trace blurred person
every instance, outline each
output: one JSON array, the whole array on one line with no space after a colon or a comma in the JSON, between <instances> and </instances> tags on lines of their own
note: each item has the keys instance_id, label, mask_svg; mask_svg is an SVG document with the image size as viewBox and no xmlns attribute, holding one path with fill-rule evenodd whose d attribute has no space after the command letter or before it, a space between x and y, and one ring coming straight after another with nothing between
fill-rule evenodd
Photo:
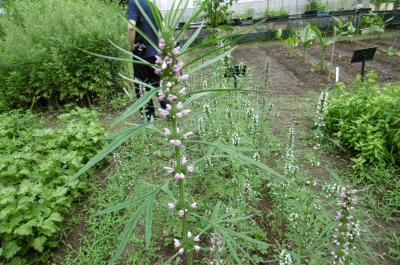
<instances>
[{"instance_id":1,"label":"blurred person","mask_svg":"<svg viewBox=\"0 0 400 265\"><path fill-rule=\"evenodd\" d=\"M156 20L153 16L150 5L154 5L151 1L145 0L129 0L128 5L128 32L129 50L135 55L152 64L155 64L156 60L156 56L159 53L156 47L154 47L144 38L136 32L135 27L139 29L150 39L156 44L159 44L158 33L154 31L145 16L147 16L158 31L158 27ZM134 77L142 82L147 83L156 88L160 87L160 76L156 74L153 68L149 66L141 64L133 63ZM150 100L145 108L145 114L148 120L156 118L153 100ZM151 90L145 87L145 91L141 91L141 87L139 84L135 84L135 90L138 100L141 96L141 93ZM166 101L162 100L159 100L162 109L166 109ZM153 10L159 11L156 5ZM143 11L145 15L141 12Z\"/></svg>"}]
</instances>

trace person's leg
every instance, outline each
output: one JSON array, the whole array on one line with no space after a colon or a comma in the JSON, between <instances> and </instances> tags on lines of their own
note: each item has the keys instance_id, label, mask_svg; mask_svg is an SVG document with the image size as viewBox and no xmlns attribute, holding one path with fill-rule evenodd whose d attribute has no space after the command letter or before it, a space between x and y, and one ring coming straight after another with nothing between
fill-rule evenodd
<instances>
[{"instance_id":1,"label":"person's leg","mask_svg":"<svg viewBox=\"0 0 400 265\"><path fill-rule=\"evenodd\" d=\"M134 77L139 80L145 83L150 83L149 81L148 72L149 74L149 69L154 70L152 68L147 66L138 64L134 64L133 66L134 72ZM155 110L154 105L152 100L150 100L147 104L145 113L148 119L155 116ZM141 97L141 92L140 86L139 84L135 84L135 92L138 99ZM146 88L145 91L148 91L148 88Z\"/></svg>"}]
</instances>

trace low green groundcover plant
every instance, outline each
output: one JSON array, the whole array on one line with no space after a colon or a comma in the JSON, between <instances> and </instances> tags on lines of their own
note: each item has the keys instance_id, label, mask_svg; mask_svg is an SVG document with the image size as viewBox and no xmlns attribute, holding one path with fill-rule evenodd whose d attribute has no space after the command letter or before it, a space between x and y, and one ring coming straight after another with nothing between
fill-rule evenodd
<instances>
[{"instance_id":1,"label":"low green groundcover plant","mask_svg":"<svg viewBox=\"0 0 400 265\"><path fill-rule=\"evenodd\" d=\"M119 5L109 2L97 0L92 1L74 0L61 1L55 0L25 1L8 1L7 12L0 17L1 30L0 31L0 109L19 107L35 107L61 104L78 101L86 104L91 103L100 97L109 95L112 85L109 63L104 59L91 56L77 48L112 56L120 55L108 40L117 43L124 43L126 25L123 19L118 16L124 13ZM115 73L122 72L121 64L113 61Z\"/></svg>"},{"instance_id":2,"label":"low green groundcover plant","mask_svg":"<svg viewBox=\"0 0 400 265\"><path fill-rule=\"evenodd\" d=\"M326 129L334 138L338 140L340 145L356 152L356 156L353 159L356 164L361 165L368 163L381 164L394 163L399 161L400 139L400 121L399 117L400 109L400 85L386 84L382 86L377 83L377 77L375 73L370 73L363 84L359 79L350 88L343 84L338 85L331 96L326 116Z\"/></svg>"},{"instance_id":3,"label":"low green groundcover plant","mask_svg":"<svg viewBox=\"0 0 400 265\"><path fill-rule=\"evenodd\" d=\"M54 238L58 231L64 215L70 207L73 200L79 196L86 183L84 177L74 178L74 173L96 153L104 144L105 129L98 119L96 112L83 109L78 109L67 114L59 115L58 120L59 128L45 128L43 121L30 112L26 113L17 111L0 114L0 258L10 259L17 255L21 255L32 249L42 252L46 246L53 247L58 243Z\"/></svg>"}]
</instances>

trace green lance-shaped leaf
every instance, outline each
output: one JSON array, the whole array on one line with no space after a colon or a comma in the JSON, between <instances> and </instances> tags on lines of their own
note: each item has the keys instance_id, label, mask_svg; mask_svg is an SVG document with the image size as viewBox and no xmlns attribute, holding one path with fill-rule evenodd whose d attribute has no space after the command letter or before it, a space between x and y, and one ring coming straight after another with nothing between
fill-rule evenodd
<instances>
[{"instance_id":1,"label":"green lance-shaped leaf","mask_svg":"<svg viewBox=\"0 0 400 265\"><path fill-rule=\"evenodd\" d=\"M95 217L115 212L119 211L123 209L128 208L141 201L146 200L151 197L156 195L161 191L163 191L168 194L169 193L165 191L168 190L169 179L156 188L149 192L141 196L129 199L123 202L110 207L94 214L93 216Z\"/></svg>"},{"instance_id":2,"label":"green lance-shaped leaf","mask_svg":"<svg viewBox=\"0 0 400 265\"><path fill-rule=\"evenodd\" d=\"M140 11L140 13L144 18L153 31L156 36L158 33L158 27L155 26L153 22L147 14L143 8L141 4L138 0L134 0L134 1L136 5ZM147 1L149 7L154 4L148 0ZM135 30L138 28L134 24ZM157 21L157 19L153 19L156 21ZM150 9L151 11L151 8Z\"/></svg>"},{"instance_id":3,"label":"green lance-shaped leaf","mask_svg":"<svg viewBox=\"0 0 400 265\"><path fill-rule=\"evenodd\" d=\"M136 33L137 33L147 41L152 47L157 48L158 46L158 44L154 43L154 41L145 33L138 27L130 22L124 17L121 16L122 18L126 23L131 25L134 29Z\"/></svg>"},{"instance_id":4,"label":"green lance-shaped leaf","mask_svg":"<svg viewBox=\"0 0 400 265\"><path fill-rule=\"evenodd\" d=\"M235 48L232 49L222 54L207 61L201 64L190 70L189 70L188 74L192 74L198 71L216 63L220 61L225 57L231 53ZM185 66L187 66L186 64Z\"/></svg>"},{"instance_id":5,"label":"green lance-shaped leaf","mask_svg":"<svg viewBox=\"0 0 400 265\"><path fill-rule=\"evenodd\" d=\"M125 76L121 74L118 74L124 79L135 83L151 89L151 90L147 92L136 101L121 115L117 118L115 120L112 124L112 128L113 127L121 122L125 120L137 112L147 104L152 98L154 96L160 91L160 88L156 88L146 83L139 80L130 78Z\"/></svg>"},{"instance_id":6,"label":"green lance-shaped leaf","mask_svg":"<svg viewBox=\"0 0 400 265\"><path fill-rule=\"evenodd\" d=\"M152 66L154 66L153 65L145 61L141 60L138 61L126 58L122 58L110 56L108 56L96 53L91 52L81 48L78 47L76 48L88 54L98 57L110 60L126 62L132 63L145 65Z\"/></svg>"},{"instance_id":7,"label":"green lance-shaped leaf","mask_svg":"<svg viewBox=\"0 0 400 265\"><path fill-rule=\"evenodd\" d=\"M168 25L174 29L177 28L177 27L179 23L183 17L186 11L189 4L189 1L185 0L179 0L181 1L177 3L179 4L176 6L180 8L176 8L176 13L174 17L172 19L172 24L170 25ZM183 5L182 7L182 1L185 1Z\"/></svg>"},{"instance_id":8,"label":"green lance-shaped leaf","mask_svg":"<svg viewBox=\"0 0 400 265\"><path fill-rule=\"evenodd\" d=\"M216 94L212 92L200 92L202 93L197 93L193 95L192 95L184 102L184 106L188 106L189 105L193 102L201 98L209 96L212 94Z\"/></svg>"},{"instance_id":9,"label":"green lance-shaped leaf","mask_svg":"<svg viewBox=\"0 0 400 265\"><path fill-rule=\"evenodd\" d=\"M162 15L159 10L157 6L157 4L155 0L148 0L149 4L149 6L152 16L153 17L155 21L155 26L156 24L159 29L161 26L161 24L163 20Z\"/></svg>"},{"instance_id":10,"label":"green lance-shaped leaf","mask_svg":"<svg viewBox=\"0 0 400 265\"><path fill-rule=\"evenodd\" d=\"M153 194L149 199L147 202L146 212L145 223L145 244L147 249L150 245L151 239L152 233L151 235L152 230L153 214L153 208L154 202L156 199L156 194Z\"/></svg>"},{"instance_id":11,"label":"green lance-shaped leaf","mask_svg":"<svg viewBox=\"0 0 400 265\"><path fill-rule=\"evenodd\" d=\"M204 23L203 22L191 37L190 37L188 41L186 41L181 50L182 50L183 53L195 40L196 40L203 28Z\"/></svg>"},{"instance_id":12,"label":"green lance-shaped leaf","mask_svg":"<svg viewBox=\"0 0 400 265\"><path fill-rule=\"evenodd\" d=\"M192 22L196 21L202 12L203 11L203 7L200 7L186 22L180 31L177 33L176 38L178 41L182 39L181 38L190 26Z\"/></svg>"},{"instance_id":13,"label":"green lance-shaped leaf","mask_svg":"<svg viewBox=\"0 0 400 265\"><path fill-rule=\"evenodd\" d=\"M157 196L159 192L164 190L170 181L166 181L160 185L152 191L139 198L141 199L134 200L136 204L140 201L145 200L136 211L132 214L127 223L123 231L119 237L119 243L115 252L113 256L110 260L108 264L112 265L116 264L126 247L132 234L142 215L145 214L145 237L146 247L150 246L151 239L151 235L153 219L153 209ZM119 205L111 207L97 214L96 216L102 214L114 212L122 209L121 206L128 207L134 206L132 201L128 203L125 202Z\"/></svg>"},{"instance_id":14,"label":"green lance-shaped leaf","mask_svg":"<svg viewBox=\"0 0 400 265\"><path fill-rule=\"evenodd\" d=\"M110 40L108 40L114 47L121 51L129 56L133 57L138 61L131 61L134 63L139 64L146 65L155 69L155 65L150 63L142 58L132 53L132 52L125 49L119 46Z\"/></svg>"},{"instance_id":15,"label":"green lance-shaped leaf","mask_svg":"<svg viewBox=\"0 0 400 265\"><path fill-rule=\"evenodd\" d=\"M239 152L233 147L231 148L227 148L222 146L218 146L216 147L230 155L233 158L238 159L242 161L257 167L270 174L276 177L287 180L286 179L286 178L271 168L260 162L255 160L250 157L246 156Z\"/></svg>"},{"instance_id":16,"label":"green lance-shaped leaf","mask_svg":"<svg viewBox=\"0 0 400 265\"><path fill-rule=\"evenodd\" d=\"M133 135L139 131L141 129L149 125L147 124L143 124L145 125L140 125L136 127L128 129L124 131L120 134L114 138L114 139L111 143L98 153L98 154L88 161L88 163L84 166L76 173L71 181L73 181L80 176L85 173L95 165L102 160L109 154L115 150L120 146Z\"/></svg>"},{"instance_id":17,"label":"green lance-shaped leaf","mask_svg":"<svg viewBox=\"0 0 400 265\"><path fill-rule=\"evenodd\" d=\"M124 251L128 243L137 224L142 213L146 211L147 204L146 203L141 205L142 206L132 214L127 223L123 231L120 235L119 238L119 242L118 246L111 259L109 260L108 265L112 265L116 264L118 260Z\"/></svg>"}]
</instances>

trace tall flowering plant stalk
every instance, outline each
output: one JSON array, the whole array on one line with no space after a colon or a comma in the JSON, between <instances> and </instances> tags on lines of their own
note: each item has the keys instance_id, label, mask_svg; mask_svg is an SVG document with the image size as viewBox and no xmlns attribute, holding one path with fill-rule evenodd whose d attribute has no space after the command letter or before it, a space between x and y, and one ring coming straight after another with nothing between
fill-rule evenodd
<instances>
[{"instance_id":1,"label":"tall flowering plant stalk","mask_svg":"<svg viewBox=\"0 0 400 265\"><path fill-rule=\"evenodd\" d=\"M192 260L191 247L196 251L200 251L200 246L194 245L194 241L191 233L188 228L188 211L193 210L197 208L197 202L188 202L185 188L185 184L189 175L194 172L194 167L190 165L188 160L182 151L183 144L186 139L194 134L191 132L185 132L180 130L179 126L182 120L190 114L191 110L185 107L184 103L187 95L187 89L182 86L182 81L186 80L190 77L182 71L184 63L179 59L181 52L180 46L176 46L176 40L171 36L169 39L160 39L159 46L160 54L157 58L156 65L157 63L156 73L161 75L163 79L161 90L159 94L160 99L166 99L168 102L166 109L159 109L159 113L161 117L167 119L168 126L164 129L164 135L174 150L174 160L172 164L165 167L167 174L174 179L179 191L179 200L176 205L173 201L167 205L172 210L176 210L176 214L181 220L181 240L177 239L174 240L174 245L178 250L179 255L185 255L186 253L188 264L192 264Z\"/></svg>"},{"instance_id":2,"label":"tall flowering plant stalk","mask_svg":"<svg viewBox=\"0 0 400 265\"><path fill-rule=\"evenodd\" d=\"M200 251L200 235L194 236L190 230L189 216L196 218L209 225L199 233L203 234L214 228L229 244L228 250L236 259L239 251L248 258L252 259L233 238L241 238L245 245L256 244L264 249L268 246L264 243L251 238L247 234L224 228L229 222L230 215L225 214L223 218L219 217L220 203L214 210L214 216L216 220L205 218L195 213L197 203L189 200L185 185L194 170L184 152L184 146L193 132L180 130L183 120L191 114L191 110L187 107L195 100L216 93L238 91L237 89L217 89L194 91L189 92L184 83L192 74L223 60L232 50L220 53L228 46L236 42L231 40L233 35L228 35L194 46L192 45L202 30L201 25L182 46L178 45L192 22L197 20L204 9L203 5L188 19L184 26L177 30L178 23L183 17L189 2L185 0L174 1L171 10L162 17L156 8L155 1L147 0L156 24L148 17L136 0L138 8L142 10L143 15L158 36L159 42L155 43L142 32L140 28L133 25L137 33L147 40L149 44L159 50L159 54L154 65L136 56L116 45L114 46L134 59L115 58L97 54L93 54L104 58L147 65L153 68L155 72L161 76L162 82L159 88L138 80L119 74L125 79L147 88L149 91L127 108L127 110L114 120L113 126L120 124L139 111L155 96L169 101L165 109L159 109L159 116L165 119L166 126L162 131L164 137L173 150L173 161L165 166L167 178L161 183L154 185L150 191L136 198L130 198L125 201L98 212L95 216L113 213L128 208L130 216L123 231L121 232L118 245L108 264L116 264L123 253L136 226L144 215L145 237L146 248L150 246L152 235L153 212L156 208L158 194L163 193L171 195L169 188L171 184L176 188L178 196L177 202L171 201L164 207L169 207L180 221L181 227L179 238L175 238L172 243L176 250L176 255L184 256L188 265L193 264L193 254ZM130 127L123 130L115 136L110 144L88 162L75 176L76 179L114 151L134 135L144 129L152 126L159 121L155 120L141 124L135 124L129 123ZM226 146L215 145L225 153L253 165L272 174L279 175L273 170L259 162L253 160ZM204 46L214 45L214 49L204 49ZM224 44L220 46L215 45L222 40ZM181 60L186 55L187 63ZM196 56L187 56L190 52Z\"/></svg>"},{"instance_id":3,"label":"tall flowering plant stalk","mask_svg":"<svg viewBox=\"0 0 400 265\"><path fill-rule=\"evenodd\" d=\"M335 230L333 237L333 242L336 250L332 252L333 259L332 264L341 265L352 264L349 257L356 247L355 246L355 241L360 235L360 225L359 221L356 221L354 215L355 210L355 206L357 199L356 194L357 190L350 190L343 186L340 189L339 194L340 198L338 202L339 209L336 213L335 218L339 221L338 226Z\"/></svg>"}]
</instances>

